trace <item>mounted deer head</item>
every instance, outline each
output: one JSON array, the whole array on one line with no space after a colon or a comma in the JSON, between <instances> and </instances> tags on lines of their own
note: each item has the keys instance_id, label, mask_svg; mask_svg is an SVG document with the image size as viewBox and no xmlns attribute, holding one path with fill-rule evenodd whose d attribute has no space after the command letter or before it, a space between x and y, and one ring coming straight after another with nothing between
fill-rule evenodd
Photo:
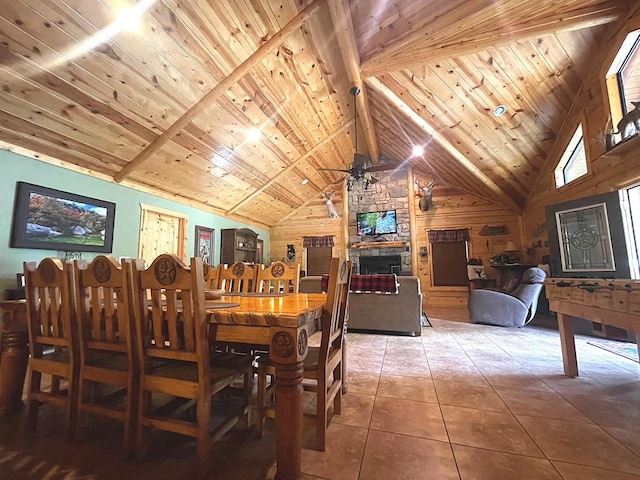
<instances>
[{"instance_id":1,"label":"mounted deer head","mask_svg":"<svg viewBox=\"0 0 640 480\"><path fill-rule=\"evenodd\" d=\"M327 192L322 191L322 198L325 199L326 204L328 213L330 218L338 218L339 216L332 201L332 199L335 193L335 191Z\"/></svg>"},{"instance_id":2,"label":"mounted deer head","mask_svg":"<svg viewBox=\"0 0 640 480\"><path fill-rule=\"evenodd\" d=\"M425 212L429 210L433 207L432 196L432 189L436 183L435 177L432 177L431 181L425 186L420 185L420 182L416 178L415 184L416 196L420 197L419 204L419 209Z\"/></svg>"}]
</instances>

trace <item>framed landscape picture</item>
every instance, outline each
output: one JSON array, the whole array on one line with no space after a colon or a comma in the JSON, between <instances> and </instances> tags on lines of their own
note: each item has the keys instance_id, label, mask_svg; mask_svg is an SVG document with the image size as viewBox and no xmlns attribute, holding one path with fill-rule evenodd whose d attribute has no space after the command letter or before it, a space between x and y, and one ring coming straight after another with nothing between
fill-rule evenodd
<instances>
[{"instance_id":1,"label":"framed landscape picture","mask_svg":"<svg viewBox=\"0 0 640 480\"><path fill-rule=\"evenodd\" d=\"M204 262L213 265L214 241L214 229L201 226L195 226L194 256L202 258Z\"/></svg>"}]
</instances>

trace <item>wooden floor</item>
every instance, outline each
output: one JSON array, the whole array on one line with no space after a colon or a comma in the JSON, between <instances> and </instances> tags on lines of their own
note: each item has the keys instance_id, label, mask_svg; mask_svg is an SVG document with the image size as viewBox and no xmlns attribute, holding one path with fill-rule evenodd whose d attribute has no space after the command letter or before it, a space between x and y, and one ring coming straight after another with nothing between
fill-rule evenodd
<instances>
[{"instance_id":1,"label":"wooden floor","mask_svg":"<svg viewBox=\"0 0 640 480\"><path fill-rule=\"evenodd\" d=\"M329 426L327 452L303 449L302 464L305 479L366 480L406 479L417 480L640 480L640 367L638 363L588 344L589 337L579 336L576 341L581 377L572 379L563 376L558 331L534 326L512 329L465 323L464 312L427 312L433 328L424 328L421 337L349 334L349 394L344 397L343 411ZM162 432L155 435L146 459L125 462L120 453L121 426L108 421L86 427L84 441L74 444L64 441L61 416L54 408L43 408L40 428L28 442L21 441L20 417L0 417L0 479L65 479L172 480L193 478L195 471L195 444L191 440ZM268 421L265 438L257 439L253 434L234 430L214 448L210 479L260 479L273 477L274 439L272 421Z\"/></svg>"}]
</instances>

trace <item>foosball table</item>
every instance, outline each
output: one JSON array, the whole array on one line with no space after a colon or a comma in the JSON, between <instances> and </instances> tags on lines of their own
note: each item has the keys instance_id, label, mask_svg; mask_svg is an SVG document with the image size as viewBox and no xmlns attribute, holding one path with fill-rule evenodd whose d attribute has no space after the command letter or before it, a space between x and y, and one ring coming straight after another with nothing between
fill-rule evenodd
<instances>
[{"instance_id":1,"label":"foosball table","mask_svg":"<svg viewBox=\"0 0 640 480\"><path fill-rule=\"evenodd\" d=\"M640 343L640 281L621 279L614 280L600 279L558 278L547 278L545 282L546 295L549 301L549 309L557 313L563 360L565 374L572 377L578 376L577 360L575 346L573 319L579 318L624 329L636 333L636 343Z\"/></svg>"}]
</instances>

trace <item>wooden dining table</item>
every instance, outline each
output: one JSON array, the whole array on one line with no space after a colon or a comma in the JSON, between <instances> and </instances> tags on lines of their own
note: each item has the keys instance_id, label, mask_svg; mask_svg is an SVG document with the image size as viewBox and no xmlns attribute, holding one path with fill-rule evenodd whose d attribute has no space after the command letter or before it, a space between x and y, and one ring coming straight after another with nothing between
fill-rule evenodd
<instances>
[{"instance_id":1,"label":"wooden dining table","mask_svg":"<svg viewBox=\"0 0 640 480\"><path fill-rule=\"evenodd\" d=\"M326 294L255 294L223 295L221 299L207 301L207 314L209 323L216 326L216 340L238 343L255 344L268 346L270 360L275 364L277 377L276 394L276 444L277 480L292 480L300 478L302 441L303 407L302 397L303 363L308 351L308 338L318 329L326 300Z\"/></svg>"}]
</instances>

